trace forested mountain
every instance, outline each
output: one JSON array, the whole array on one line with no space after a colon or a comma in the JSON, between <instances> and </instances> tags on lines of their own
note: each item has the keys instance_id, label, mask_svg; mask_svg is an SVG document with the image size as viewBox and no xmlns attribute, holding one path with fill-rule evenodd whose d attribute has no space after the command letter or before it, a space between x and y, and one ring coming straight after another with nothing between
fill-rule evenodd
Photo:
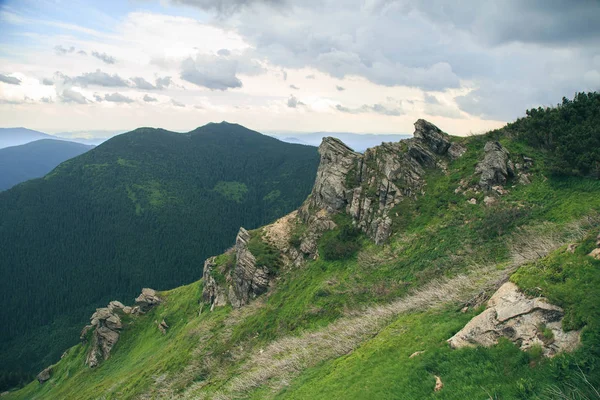
<instances>
[{"instance_id":1,"label":"forested mountain","mask_svg":"<svg viewBox=\"0 0 600 400\"><path fill-rule=\"evenodd\" d=\"M75 342L82 324L93 309L111 299L130 302L141 287L147 286L167 289L201 278L204 259L226 249L240 226L258 227L296 208L310 192L318 162L317 148L285 143L234 124L220 123L207 125L185 134L150 128L143 128L117 136L88 152L60 165L44 178L28 181L0 194L0 278L1 368L7 373L17 371L30 372L58 359L62 351Z\"/></svg>"},{"instance_id":2,"label":"forested mountain","mask_svg":"<svg viewBox=\"0 0 600 400\"><path fill-rule=\"evenodd\" d=\"M7 394L6 399L298 399L597 399L600 382L600 186L596 167L600 160L596 148L578 144L596 144L600 138L600 94L584 92L554 108L530 110L525 118L481 136L452 137L424 119L416 121L414 138L371 148L361 155L333 137L324 139L320 147L321 160L311 194L297 210L264 227L233 232L228 241L236 246L195 266L197 281L169 291L144 290L136 302L108 303L91 318L79 342L59 362L44 369L35 380L19 391ZM165 184L156 188L154 198L162 208L172 203L169 196L181 196ZM125 243L146 250L147 235ZM220 233L220 221L207 230ZM168 274L178 258L163 267ZM100 175L103 167L86 165ZM139 202L142 216L149 205ZM168 244L183 252L176 242ZM192 237L199 227L187 231ZM68 283L78 288L77 279ZM93 164L105 164L99 157ZM132 224L133 217L121 222Z\"/></svg>"},{"instance_id":3,"label":"forested mountain","mask_svg":"<svg viewBox=\"0 0 600 400\"><path fill-rule=\"evenodd\" d=\"M17 146L31 142L43 139L55 139L55 137L51 135L37 131L25 128L20 127L18 128L0 128L0 149L6 147Z\"/></svg>"},{"instance_id":4,"label":"forested mountain","mask_svg":"<svg viewBox=\"0 0 600 400\"><path fill-rule=\"evenodd\" d=\"M21 182L31 179L41 177L45 175L62 162L86 152L94 147L78 143L59 140L47 139L43 139L18 146L14 146L0 149L0 191L5 190Z\"/></svg>"}]
</instances>

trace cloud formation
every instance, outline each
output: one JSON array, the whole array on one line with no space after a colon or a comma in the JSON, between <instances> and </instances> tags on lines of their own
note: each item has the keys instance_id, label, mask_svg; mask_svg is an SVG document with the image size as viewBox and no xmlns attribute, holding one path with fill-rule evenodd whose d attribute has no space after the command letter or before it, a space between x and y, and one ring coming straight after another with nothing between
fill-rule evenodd
<instances>
[{"instance_id":1,"label":"cloud formation","mask_svg":"<svg viewBox=\"0 0 600 400\"><path fill-rule=\"evenodd\" d=\"M400 107L390 108L380 104L367 105L367 104L361 106L357 108L348 108L339 104L335 107L339 112L354 114L373 113L390 116L399 116L404 114L404 111Z\"/></svg>"},{"instance_id":2,"label":"cloud formation","mask_svg":"<svg viewBox=\"0 0 600 400\"><path fill-rule=\"evenodd\" d=\"M90 85L94 85L108 87L128 87L129 85L126 80L122 78L116 74L111 75L102 71L99 69L94 72L86 73L72 79L74 82L84 87Z\"/></svg>"},{"instance_id":3,"label":"cloud formation","mask_svg":"<svg viewBox=\"0 0 600 400\"><path fill-rule=\"evenodd\" d=\"M107 64L115 64L116 60L115 58L105 53L101 53L94 51L92 52L92 56L93 56Z\"/></svg>"},{"instance_id":4,"label":"cloud formation","mask_svg":"<svg viewBox=\"0 0 600 400\"><path fill-rule=\"evenodd\" d=\"M15 77L8 76L0 73L0 82L3 82L9 84L16 85L20 85L21 81L21 80Z\"/></svg>"},{"instance_id":5,"label":"cloud formation","mask_svg":"<svg viewBox=\"0 0 600 400\"><path fill-rule=\"evenodd\" d=\"M130 103L134 102L134 100L128 97L117 92L110 94L105 94L104 99L105 100L109 102L120 103Z\"/></svg>"},{"instance_id":6,"label":"cloud formation","mask_svg":"<svg viewBox=\"0 0 600 400\"><path fill-rule=\"evenodd\" d=\"M147 90L155 90L158 88L152 84L141 77L132 77L134 78L130 78L130 79L138 89Z\"/></svg>"},{"instance_id":7,"label":"cloud formation","mask_svg":"<svg viewBox=\"0 0 600 400\"><path fill-rule=\"evenodd\" d=\"M182 62L180 77L184 80L208 89L224 91L228 89L238 88L242 88L242 82L237 76L237 70L238 66L237 61L225 58L208 55L198 55L194 60L190 57Z\"/></svg>"},{"instance_id":8,"label":"cloud formation","mask_svg":"<svg viewBox=\"0 0 600 400\"><path fill-rule=\"evenodd\" d=\"M87 104L88 102L84 95L76 91L67 88L63 90L61 94L59 96L62 101L66 103Z\"/></svg>"},{"instance_id":9,"label":"cloud formation","mask_svg":"<svg viewBox=\"0 0 600 400\"><path fill-rule=\"evenodd\" d=\"M155 102L159 101L157 99L146 94L145 96L144 94L143 100L146 102Z\"/></svg>"}]
</instances>

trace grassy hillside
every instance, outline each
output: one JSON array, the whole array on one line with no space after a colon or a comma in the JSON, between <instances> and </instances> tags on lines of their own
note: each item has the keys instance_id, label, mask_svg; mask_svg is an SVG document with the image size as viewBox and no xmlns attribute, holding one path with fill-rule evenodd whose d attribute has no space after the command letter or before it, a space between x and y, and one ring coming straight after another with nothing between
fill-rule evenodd
<instances>
[{"instance_id":1,"label":"grassy hillside","mask_svg":"<svg viewBox=\"0 0 600 400\"><path fill-rule=\"evenodd\" d=\"M83 364L89 344L78 344L54 367L50 380L40 385L36 380L7 399L135 399L139 398L240 399L425 399L430 398L453 399L478 398L505 399L596 399L600 385L600 261L587 255L595 248L600 225L600 182L587 171L557 171L555 155L544 146L528 141L538 128L518 129L511 125L483 136L451 139L466 146L466 152L443 169L432 168L426 171L424 193L398 204L393 212L393 233L384 245L377 246L363 234L353 229L347 214L339 213L333 217L338 226L318 239L321 256L299 268L279 265L267 243L249 245L258 258L272 264L276 278L269 291L243 308L217 307L212 312L202 300L203 280L160 294L166 300L147 314L135 317L126 325L109 359L93 370ZM581 342L576 351L545 359L537 347L525 352L504 338L490 348L451 349L446 341L485 308L486 299L508 278L531 296L542 295L565 310L563 330L581 330ZM498 140L515 157L527 156L534 160L527 183L513 176L505 186L505 193L486 206L484 192L460 192L467 182L476 180L475 170L487 140ZM292 218L289 246L297 246L297 238L307 227L302 220ZM220 274L231 262L230 252L214 260ZM251 231L251 241L265 240L267 228ZM170 327L163 337L157 325L163 318ZM534 117L542 120L556 112L551 108ZM596 137L600 134L595 124L586 134ZM443 382L443 388L435 392L436 376Z\"/></svg>"},{"instance_id":2,"label":"grassy hillside","mask_svg":"<svg viewBox=\"0 0 600 400\"><path fill-rule=\"evenodd\" d=\"M318 161L317 150L312 147L284 143L234 124L221 123L204 126L186 134L143 128L115 137L85 154L60 165L44 178L26 182L0 194L0 321L3 326L0 336L1 369L15 382L19 371L30 374L57 360L63 351L76 342L79 330L94 309L112 299L130 302L143 286L166 289L199 279L205 258L226 250L240 226L254 228L269 222L298 207L310 191Z\"/></svg>"},{"instance_id":3,"label":"grassy hillside","mask_svg":"<svg viewBox=\"0 0 600 400\"><path fill-rule=\"evenodd\" d=\"M94 147L78 143L59 140L43 139L22 145L0 149L0 191L8 189L19 183L32 179L42 177L52 170L62 162L86 152Z\"/></svg>"}]
</instances>

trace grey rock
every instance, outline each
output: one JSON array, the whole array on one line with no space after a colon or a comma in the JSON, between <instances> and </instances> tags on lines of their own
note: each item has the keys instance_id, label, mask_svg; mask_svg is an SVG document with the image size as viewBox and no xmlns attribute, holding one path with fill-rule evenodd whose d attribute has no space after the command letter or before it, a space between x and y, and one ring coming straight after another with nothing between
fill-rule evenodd
<instances>
[{"instance_id":1,"label":"grey rock","mask_svg":"<svg viewBox=\"0 0 600 400\"><path fill-rule=\"evenodd\" d=\"M41 384L49 380L51 376L52 369L53 368L49 367L41 371L36 377L39 383Z\"/></svg>"},{"instance_id":2,"label":"grey rock","mask_svg":"<svg viewBox=\"0 0 600 400\"><path fill-rule=\"evenodd\" d=\"M167 330L169 327L167 323L166 323L164 319L158 324L158 328L160 332L164 335L166 335L167 331Z\"/></svg>"},{"instance_id":3,"label":"grey rock","mask_svg":"<svg viewBox=\"0 0 600 400\"><path fill-rule=\"evenodd\" d=\"M448 341L452 348L456 348L480 346L488 347L497 343L500 337L505 337L519 345L522 350L528 349L535 345L542 346L544 355L550 357L562 351L571 351L575 349L579 342L580 331L574 331L566 332L562 330L562 320L565 314L560 307L550 304L543 298L529 298L519 290L515 284L508 282L499 288L489 301L486 310L474 318L462 329ZM552 338L545 338L540 330L543 325L552 331Z\"/></svg>"},{"instance_id":4,"label":"grey rock","mask_svg":"<svg viewBox=\"0 0 600 400\"><path fill-rule=\"evenodd\" d=\"M448 135L441 131L438 127L427 121L419 118L414 124L415 128L414 137L421 140L426 143L431 150L438 155L442 155L446 154L451 145Z\"/></svg>"},{"instance_id":5,"label":"grey rock","mask_svg":"<svg viewBox=\"0 0 600 400\"><path fill-rule=\"evenodd\" d=\"M514 167L509 158L509 153L499 142L489 141L485 145L484 150L485 154L483 160L478 163L476 167L476 174L481 174L479 182L479 186L485 190L491 190L493 186L504 185L509 177L514 176Z\"/></svg>"},{"instance_id":6,"label":"grey rock","mask_svg":"<svg viewBox=\"0 0 600 400\"><path fill-rule=\"evenodd\" d=\"M155 290L148 288L144 288L141 293L135 300L135 304L139 307L141 312L147 312L153 307L161 303L161 299L157 295Z\"/></svg>"},{"instance_id":7,"label":"grey rock","mask_svg":"<svg viewBox=\"0 0 600 400\"><path fill-rule=\"evenodd\" d=\"M234 308L238 308L249 303L250 300L266 292L269 286L269 275L267 266L260 266L256 264L256 259L252 253L248 250L248 244L250 240L250 235L246 229L240 228L236 240L235 250L236 254L236 263L231 275L231 279L232 283L229 290L229 300Z\"/></svg>"},{"instance_id":8,"label":"grey rock","mask_svg":"<svg viewBox=\"0 0 600 400\"><path fill-rule=\"evenodd\" d=\"M389 212L405 197L413 198L422 193L424 185L423 177L427 168L446 168L445 156L452 158L460 157L465 151L463 146L451 144L449 136L434 125L424 120L418 120L415 124L414 138L394 143L388 143L366 150L363 155L355 152L336 139L325 137L319 149L321 159L313 191L305 204L300 210L300 215L307 224L310 233L302 243L300 249L303 254L317 255L316 242L324 230L317 228L311 228L311 223L332 219L328 216L313 217L323 210L328 213L344 211L352 216L354 224L378 244L385 242L392 233L392 222ZM329 227L336 225L329 222Z\"/></svg>"},{"instance_id":9,"label":"grey rock","mask_svg":"<svg viewBox=\"0 0 600 400\"><path fill-rule=\"evenodd\" d=\"M211 257L205 261L203 272L203 280L204 284L203 288L202 297L204 302L210 305L211 312L216 307L226 305L226 297L225 290L216 281L213 276L213 270L216 266L215 261L215 257Z\"/></svg>"}]
</instances>

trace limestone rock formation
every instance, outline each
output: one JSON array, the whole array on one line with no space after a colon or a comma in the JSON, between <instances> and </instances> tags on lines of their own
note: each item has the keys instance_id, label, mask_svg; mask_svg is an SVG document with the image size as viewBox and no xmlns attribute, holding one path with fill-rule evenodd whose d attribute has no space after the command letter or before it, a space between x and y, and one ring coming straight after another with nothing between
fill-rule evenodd
<instances>
[{"instance_id":1,"label":"limestone rock formation","mask_svg":"<svg viewBox=\"0 0 600 400\"><path fill-rule=\"evenodd\" d=\"M41 384L49 380L51 376L52 368L53 367L48 367L41 371L36 377L36 378L40 384Z\"/></svg>"},{"instance_id":2,"label":"limestone rock formation","mask_svg":"<svg viewBox=\"0 0 600 400\"><path fill-rule=\"evenodd\" d=\"M82 330L79 338L86 344L90 331L92 331L90 348L85 363L91 368L96 367L99 363L108 358L112 349L119 339L120 333L123 326L120 316L128 314L135 314L142 309L146 312L152 307L162 302L154 290L145 288L135 301L141 306L132 308L124 305L120 302L116 301L111 301L107 307L102 308L98 308L90 318L90 324L85 326Z\"/></svg>"},{"instance_id":3,"label":"limestone rock formation","mask_svg":"<svg viewBox=\"0 0 600 400\"><path fill-rule=\"evenodd\" d=\"M485 154L483 160L478 163L476 167L476 173L480 174L479 186L484 190L488 191L492 189L492 187L505 184L508 178L514 176L514 167L512 162L509 158L509 152L498 142L490 141L485 144L484 150Z\"/></svg>"},{"instance_id":4,"label":"limestone rock formation","mask_svg":"<svg viewBox=\"0 0 600 400\"><path fill-rule=\"evenodd\" d=\"M214 279L215 258L209 258L205 263L203 273L204 283L204 287L202 296L204 301L211 305L211 311L216 306L220 306L225 305L228 300L235 309L247 304L250 300L264 293L268 290L270 279L268 267L263 265L257 265L255 256L248 250L248 244L251 238L249 232L242 227L238 233L234 249L236 261L234 266L230 271L226 271L227 291Z\"/></svg>"},{"instance_id":5,"label":"limestone rock formation","mask_svg":"<svg viewBox=\"0 0 600 400\"><path fill-rule=\"evenodd\" d=\"M248 250L248 244L250 240L250 235L246 229L240 228L236 240L235 250L236 254L236 263L234 269L231 273L231 283L228 294L229 300L233 307L240 307L246 304L253 298L267 291L269 284L269 272L267 266L257 266L255 256Z\"/></svg>"},{"instance_id":6,"label":"limestone rock formation","mask_svg":"<svg viewBox=\"0 0 600 400\"><path fill-rule=\"evenodd\" d=\"M215 257L211 257L205 261L203 271L203 281L204 283L202 295L203 301L211 306L211 312L216 307L226 305L227 300L224 288L218 284L213 275L213 271L216 266L215 261Z\"/></svg>"},{"instance_id":7,"label":"limestone rock formation","mask_svg":"<svg viewBox=\"0 0 600 400\"><path fill-rule=\"evenodd\" d=\"M490 299L486 310L474 318L461 330L448 341L452 348L460 348L468 346L491 346L497 343L500 337L505 337L517 344L523 351L535 345L542 346L544 355L552 356L562 351L571 351L579 344L579 331L564 332L561 324L564 314L560 307L550 304L543 298L529 298L519 290L515 284L508 282L499 288Z\"/></svg>"},{"instance_id":8,"label":"limestone rock formation","mask_svg":"<svg viewBox=\"0 0 600 400\"><path fill-rule=\"evenodd\" d=\"M146 312L161 302L160 298L156 295L156 291L152 289L148 288L144 288L139 296L135 299L135 303L139 308L141 312Z\"/></svg>"},{"instance_id":9,"label":"limestone rock formation","mask_svg":"<svg viewBox=\"0 0 600 400\"><path fill-rule=\"evenodd\" d=\"M382 243L390 236L392 221L388 212L405 197L414 197L422 193L424 184L423 177L427 168L446 168L446 159L453 159L463 154L465 150L462 146L451 143L449 136L434 125L420 118L415 124L414 138L395 143L386 143L368 150L363 154L356 153L335 138L324 138L319 150L321 158L316 180L311 195L300 212L305 221L310 227L310 217L314 217L321 210L331 213L339 211L344 211L351 215L356 225L377 243ZM303 252L315 250L304 247Z\"/></svg>"}]
</instances>

